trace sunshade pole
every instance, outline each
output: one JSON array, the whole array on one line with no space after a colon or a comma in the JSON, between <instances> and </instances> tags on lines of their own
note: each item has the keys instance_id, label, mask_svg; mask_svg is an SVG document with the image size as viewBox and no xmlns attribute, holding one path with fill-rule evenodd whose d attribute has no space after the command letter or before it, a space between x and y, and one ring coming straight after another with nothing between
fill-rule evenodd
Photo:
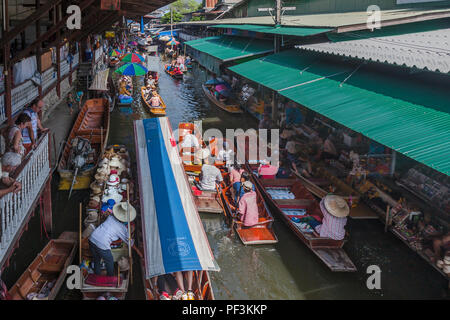
<instances>
[{"instance_id":1,"label":"sunshade pole","mask_svg":"<svg viewBox=\"0 0 450 320\"><path fill-rule=\"evenodd\" d=\"M132 267L133 263L132 260L131 241L131 234L130 215L130 211L129 192L129 184L127 184L127 216L128 236L128 250L130 265L130 280L132 285L133 283L133 271Z\"/></svg>"}]
</instances>

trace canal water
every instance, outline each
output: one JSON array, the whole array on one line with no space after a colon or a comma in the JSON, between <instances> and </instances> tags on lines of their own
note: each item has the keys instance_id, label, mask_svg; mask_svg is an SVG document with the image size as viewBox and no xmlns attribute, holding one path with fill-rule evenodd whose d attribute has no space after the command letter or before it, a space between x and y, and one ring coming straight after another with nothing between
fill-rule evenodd
<instances>
[{"instance_id":1,"label":"canal water","mask_svg":"<svg viewBox=\"0 0 450 320\"><path fill-rule=\"evenodd\" d=\"M448 298L447 284L443 277L421 258L390 233L384 233L383 226L378 220L349 220L347 228L351 236L344 248L359 270L353 273L333 273L275 216L274 230L280 242L273 245L244 246L236 236L228 237L229 229L226 225L222 216L217 214L200 214L212 249L221 272L210 272L215 299L439 299ZM165 74L161 62L160 69L159 91L167 106L167 113L173 129L177 128L179 122L203 121L203 129L216 128L223 130L240 128L244 129L257 128L257 121L248 114L238 115L231 115L210 104L204 95L201 86L208 78L206 71L195 65L185 76L183 80L175 80ZM133 158L135 154L133 127L133 120L151 117L141 105L140 90L143 78L135 78L134 103L131 114L123 112L116 106L112 113L109 140L109 144L126 144ZM16 251L13 266L7 270L3 278L10 287L42 248L45 242L39 234L39 214L30 220L30 232L26 232L20 248ZM55 238L64 230L77 230L78 222L78 202L85 202L89 191L75 191L69 201L66 192L58 192L54 186L53 207ZM127 299L145 299L142 283L142 276L139 266L135 262L134 273L134 283L130 288ZM366 282L369 276L366 271L370 265L377 265L381 270L381 289L368 289ZM80 292L70 291L63 286L58 299L80 299Z\"/></svg>"}]
</instances>

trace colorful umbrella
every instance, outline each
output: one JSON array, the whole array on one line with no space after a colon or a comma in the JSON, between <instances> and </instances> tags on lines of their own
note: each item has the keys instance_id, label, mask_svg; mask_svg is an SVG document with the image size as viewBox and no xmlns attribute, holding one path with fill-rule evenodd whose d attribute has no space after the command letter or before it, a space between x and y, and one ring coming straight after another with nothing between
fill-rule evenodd
<instances>
[{"instance_id":1,"label":"colorful umbrella","mask_svg":"<svg viewBox=\"0 0 450 320\"><path fill-rule=\"evenodd\" d=\"M135 63L128 63L115 70L115 72L123 75L136 76L142 76L146 74L147 74L148 70L143 66L139 64Z\"/></svg>"},{"instance_id":2,"label":"colorful umbrella","mask_svg":"<svg viewBox=\"0 0 450 320\"><path fill-rule=\"evenodd\" d=\"M131 41L129 42L128 43L128 44L133 46L137 46L137 42L135 41Z\"/></svg>"},{"instance_id":3,"label":"colorful umbrella","mask_svg":"<svg viewBox=\"0 0 450 320\"><path fill-rule=\"evenodd\" d=\"M120 59L121 61L128 62L144 62L145 60L146 59L142 56L136 53L130 53L123 55Z\"/></svg>"},{"instance_id":4,"label":"colorful umbrella","mask_svg":"<svg viewBox=\"0 0 450 320\"><path fill-rule=\"evenodd\" d=\"M166 45L169 45L167 46L172 45L177 45L180 43L173 38L168 42L167 43Z\"/></svg>"},{"instance_id":5,"label":"colorful umbrella","mask_svg":"<svg viewBox=\"0 0 450 320\"><path fill-rule=\"evenodd\" d=\"M111 50L109 55L112 57L122 56L120 55L122 55L122 51L121 51L118 49L115 49Z\"/></svg>"}]
</instances>

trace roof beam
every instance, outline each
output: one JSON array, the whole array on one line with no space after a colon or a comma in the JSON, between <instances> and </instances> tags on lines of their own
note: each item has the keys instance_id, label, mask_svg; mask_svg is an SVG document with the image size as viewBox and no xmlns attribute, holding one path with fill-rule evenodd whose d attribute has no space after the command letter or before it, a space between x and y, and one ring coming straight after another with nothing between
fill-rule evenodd
<instances>
[{"instance_id":1,"label":"roof beam","mask_svg":"<svg viewBox=\"0 0 450 320\"><path fill-rule=\"evenodd\" d=\"M35 22L45 14L52 8L63 0L47 0L49 1L38 8L38 9L17 26L12 30L4 34L2 39L0 41L0 47L3 47L7 43L13 40L13 39L27 28L27 26Z\"/></svg>"}]
</instances>

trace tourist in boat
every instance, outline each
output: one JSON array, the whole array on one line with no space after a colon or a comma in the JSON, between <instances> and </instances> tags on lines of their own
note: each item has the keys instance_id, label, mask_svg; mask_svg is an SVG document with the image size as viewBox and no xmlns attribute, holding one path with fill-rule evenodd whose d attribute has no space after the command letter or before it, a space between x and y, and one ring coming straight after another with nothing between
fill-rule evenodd
<instances>
[{"instance_id":1,"label":"tourist in boat","mask_svg":"<svg viewBox=\"0 0 450 320\"><path fill-rule=\"evenodd\" d=\"M200 181L197 186L200 190L205 191L216 191L216 182L221 183L223 180L222 175L219 169L214 166L214 159L211 155L205 159L203 159L204 163L201 170L200 177Z\"/></svg>"},{"instance_id":2,"label":"tourist in boat","mask_svg":"<svg viewBox=\"0 0 450 320\"><path fill-rule=\"evenodd\" d=\"M269 113L265 112L263 115L263 117L260 121L258 127L260 129L271 129L273 125L271 120L270 117Z\"/></svg>"},{"instance_id":3,"label":"tourist in boat","mask_svg":"<svg viewBox=\"0 0 450 320\"><path fill-rule=\"evenodd\" d=\"M245 181L243 184L244 195L240 198L238 211L239 219L242 223L244 227L251 227L257 224L259 215L257 201L256 197L256 193L257 192L253 191L254 187L250 181Z\"/></svg>"},{"instance_id":4,"label":"tourist in boat","mask_svg":"<svg viewBox=\"0 0 450 320\"><path fill-rule=\"evenodd\" d=\"M223 141L222 149L218 152L216 159L217 161L221 162L225 162L226 166L230 166L232 162L233 152L233 151L229 146L227 141Z\"/></svg>"},{"instance_id":5,"label":"tourist in boat","mask_svg":"<svg viewBox=\"0 0 450 320\"><path fill-rule=\"evenodd\" d=\"M151 107L155 108L159 108L161 105L161 100L157 92L155 91L153 91L152 94L152 98L150 100Z\"/></svg>"},{"instance_id":6,"label":"tourist in boat","mask_svg":"<svg viewBox=\"0 0 450 320\"><path fill-rule=\"evenodd\" d=\"M185 135L184 134L183 140L181 146L184 150L184 148L191 149L189 148L194 148L196 149L200 147L200 145L197 137L190 131Z\"/></svg>"},{"instance_id":7,"label":"tourist in boat","mask_svg":"<svg viewBox=\"0 0 450 320\"><path fill-rule=\"evenodd\" d=\"M153 79L152 75L149 75L147 80L146 82L147 86L151 86L150 87L155 84L155 80Z\"/></svg>"},{"instance_id":8,"label":"tourist in boat","mask_svg":"<svg viewBox=\"0 0 450 320\"><path fill-rule=\"evenodd\" d=\"M258 175L260 178L267 179L274 179L277 173L278 173L279 167L271 164L269 158L265 158L267 159L262 160L260 165L258 169Z\"/></svg>"},{"instance_id":9,"label":"tourist in boat","mask_svg":"<svg viewBox=\"0 0 450 320\"><path fill-rule=\"evenodd\" d=\"M25 148L23 144L22 130L30 125L32 119L26 114L22 112L16 120L14 125L9 129L8 136L8 150L19 154L22 158L25 154Z\"/></svg>"},{"instance_id":10,"label":"tourist in boat","mask_svg":"<svg viewBox=\"0 0 450 320\"><path fill-rule=\"evenodd\" d=\"M23 143L28 153L32 148L37 146L38 133L38 129L43 133L48 131L49 129L43 127L39 118L39 113L42 109L44 107L44 103L42 99L36 98L32 103L30 107L26 108L23 112L28 115L31 119L31 121L27 127L22 130Z\"/></svg>"},{"instance_id":11,"label":"tourist in boat","mask_svg":"<svg viewBox=\"0 0 450 320\"><path fill-rule=\"evenodd\" d=\"M6 152L2 157L1 162L1 166L0 171L1 177L0 198L7 194L11 192L18 193L22 188L22 184L14 179L15 178L10 177L10 173L14 172L21 163L22 159L20 155L16 153L12 152Z\"/></svg>"},{"instance_id":12,"label":"tourist in boat","mask_svg":"<svg viewBox=\"0 0 450 320\"><path fill-rule=\"evenodd\" d=\"M290 162L283 159L281 160L280 161L278 171L276 175L276 179L285 179L290 178L290 177L292 174L291 166L288 164L291 164L289 163Z\"/></svg>"},{"instance_id":13,"label":"tourist in boat","mask_svg":"<svg viewBox=\"0 0 450 320\"><path fill-rule=\"evenodd\" d=\"M185 65L190 65L192 61L190 57L191 56L187 56L185 61Z\"/></svg>"},{"instance_id":14,"label":"tourist in boat","mask_svg":"<svg viewBox=\"0 0 450 320\"><path fill-rule=\"evenodd\" d=\"M97 276L101 274L100 262L102 258L105 263L108 276L114 276L114 261L111 250L111 243L120 239L128 244L127 214L128 208L127 209L128 203L124 202L116 204L113 208L113 215L108 216L108 218L93 231L89 238L89 246L93 257L94 267L94 271ZM130 222L136 218L136 211L130 204L129 212L130 218ZM131 239L131 246L135 242Z\"/></svg>"},{"instance_id":15,"label":"tourist in boat","mask_svg":"<svg viewBox=\"0 0 450 320\"><path fill-rule=\"evenodd\" d=\"M235 203L238 204L240 199L241 199L244 194L244 190L243 186L245 182L250 181L250 173L243 171L240 177L240 182L238 183L234 183L233 187L235 192ZM254 186L253 187L253 191L255 191Z\"/></svg>"},{"instance_id":16,"label":"tourist in boat","mask_svg":"<svg viewBox=\"0 0 450 320\"><path fill-rule=\"evenodd\" d=\"M349 214L349 207L347 203L343 198L336 195L326 195L320 202L320 208L323 215L322 219L322 223L320 223L315 220L309 222L312 228L318 233L320 237L330 238L336 240L343 240L345 236L345 226L347 222L347 217Z\"/></svg>"},{"instance_id":17,"label":"tourist in boat","mask_svg":"<svg viewBox=\"0 0 450 320\"><path fill-rule=\"evenodd\" d=\"M177 297L181 297L181 300L195 300L195 296L192 289L193 281L193 271L185 271L183 272L179 271L174 273L174 275L176 279L177 284L180 290L175 291L175 296ZM187 290L185 290L184 279L184 274L186 275L187 281ZM180 300L180 298L177 299Z\"/></svg>"}]
</instances>

